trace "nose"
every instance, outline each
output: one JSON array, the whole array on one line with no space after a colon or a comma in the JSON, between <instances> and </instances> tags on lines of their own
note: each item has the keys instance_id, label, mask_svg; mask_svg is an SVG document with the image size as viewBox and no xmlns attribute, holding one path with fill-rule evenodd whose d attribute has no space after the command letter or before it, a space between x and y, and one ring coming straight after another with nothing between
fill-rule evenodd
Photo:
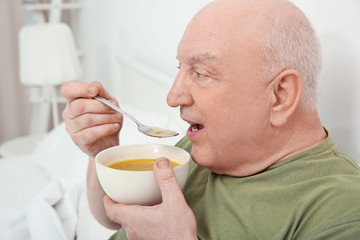
<instances>
[{"instance_id":1,"label":"nose","mask_svg":"<svg viewBox=\"0 0 360 240\"><path fill-rule=\"evenodd\" d=\"M177 75L173 84L168 94L167 99L167 103L170 107L187 106L192 105L193 101L193 99L190 90L191 90L190 86L191 84L190 79L187 79L185 75L180 70Z\"/></svg>"}]
</instances>

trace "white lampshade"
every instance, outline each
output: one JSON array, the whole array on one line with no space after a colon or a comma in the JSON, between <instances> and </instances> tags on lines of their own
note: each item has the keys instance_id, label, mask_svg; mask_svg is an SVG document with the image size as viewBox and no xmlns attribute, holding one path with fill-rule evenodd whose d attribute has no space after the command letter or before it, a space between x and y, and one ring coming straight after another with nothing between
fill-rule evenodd
<instances>
[{"instance_id":1,"label":"white lampshade","mask_svg":"<svg viewBox=\"0 0 360 240\"><path fill-rule=\"evenodd\" d=\"M61 23L40 23L42 24L29 25L23 26L19 33L19 48L20 70L20 81L25 85L57 85L68 81L79 80L82 74L78 55L76 49L72 32L68 25Z\"/></svg>"}]
</instances>

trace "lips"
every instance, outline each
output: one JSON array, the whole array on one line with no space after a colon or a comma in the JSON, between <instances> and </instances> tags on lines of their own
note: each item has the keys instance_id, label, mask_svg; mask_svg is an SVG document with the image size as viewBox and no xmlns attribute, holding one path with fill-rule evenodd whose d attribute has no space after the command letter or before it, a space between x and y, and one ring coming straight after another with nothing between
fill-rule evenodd
<instances>
[{"instance_id":1,"label":"lips","mask_svg":"<svg viewBox=\"0 0 360 240\"><path fill-rule=\"evenodd\" d=\"M187 136L188 138L192 138L199 134L203 131L204 127L202 124L197 124L197 123L195 124L191 124L187 132Z\"/></svg>"},{"instance_id":2,"label":"lips","mask_svg":"<svg viewBox=\"0 0 360 240\"><path fill-rule=\"evenodd\" d=\"M191 112L189 112L188 108L180 108L180 115L183 120L187 122L190 126L187 131L187 136L189 139L193 138L203 132L205 128L205 125L201 123L203 123L202 119L198 114Z\"/></svg>"}]
</instances>

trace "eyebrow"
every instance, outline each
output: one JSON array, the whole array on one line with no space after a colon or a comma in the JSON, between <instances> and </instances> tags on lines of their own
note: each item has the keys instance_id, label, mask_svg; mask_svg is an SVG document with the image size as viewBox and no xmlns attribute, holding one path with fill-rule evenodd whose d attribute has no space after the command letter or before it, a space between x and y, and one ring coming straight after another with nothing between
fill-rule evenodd
<instances>
[{"instance_id":1,"label":"eyebrow","mask_svg":"<svg viewBox=\"0 0 360 240\"><path fill-rule=\"evenodd\" d=\"M214 60L217 58L214 55L208 52L200 54L197 55L194 55L188 58L188 61L191 63L195 63L202 62L206 60Z\"/></svg>"},{"instance_id":2,"label":"eyebrow","mask_svg":"<svg viewBox=\"0 0 360 240\"><path fill-rule=\"evenodd\" d=\"M208 52L206 52L204 53L198 54L191 56L187 58L187 61L192 64L197 63L198 63L210 60L213 61L217 60L216 59L215 55L212 54Z\"/></svg>"}]
</instances>

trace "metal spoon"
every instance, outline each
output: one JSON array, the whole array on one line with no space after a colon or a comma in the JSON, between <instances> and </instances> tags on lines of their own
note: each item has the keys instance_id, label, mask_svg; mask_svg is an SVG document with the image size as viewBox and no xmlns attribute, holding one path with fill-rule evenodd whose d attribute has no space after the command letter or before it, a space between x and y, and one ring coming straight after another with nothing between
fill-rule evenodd
<instances>
[{"instance_id":1,"label":"metal spoon","mask_svg":"<svg viewBox=\"0 0 360 240\"><path fill-rule=\"evenodd\" d=\"M176 132L165 129L157 127L149 126L147 126L141 123L129 114L124 111L120 108L114 105L110 102L102 97L97 96L93 98L101 102L111 108L121 113L132 120L133 121L138 125L138 130L144 134L149 136L161 138L177 136L179 134Z\"/></svg>"}]
</instances>

